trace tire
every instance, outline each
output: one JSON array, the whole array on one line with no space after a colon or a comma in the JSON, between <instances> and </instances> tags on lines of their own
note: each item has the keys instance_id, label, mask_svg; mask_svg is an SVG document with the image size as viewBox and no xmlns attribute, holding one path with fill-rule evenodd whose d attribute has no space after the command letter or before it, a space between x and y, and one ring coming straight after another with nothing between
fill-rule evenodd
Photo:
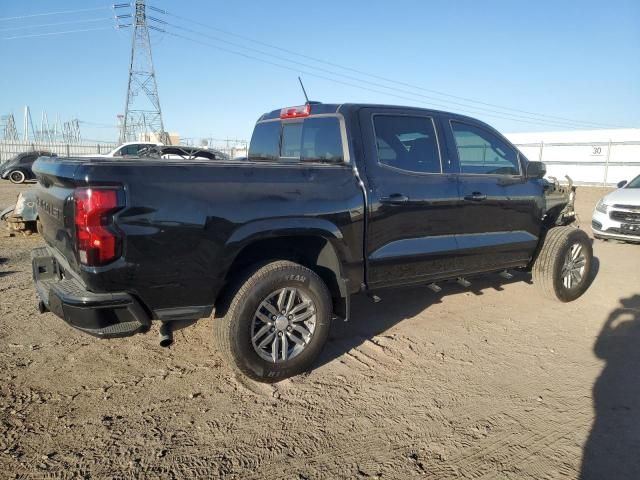
<instances>
[{"instance_id":1,"label":"tire","mask_svg":"<svg viewBox=\"0 0 640 480\"><path fill-rule=\"evenodd\" d=\"M214 335L217 346L225 359L245 375L254 380L267 383L273 383L301 373L309 369L327 341L332 315L332 303L330 294L325 284L315 272L298 264L288 261L276 261L251 270L239 279L216 308L214 323ZM285 297L281 304L280 295L284 289ZM262 329L267 329L261 338ZM306 315L308 320L300 321ZM266 341L266 346L259 347ZM304 307L310 303L312 307Z\"/></svg>"},{"instance_id":2,"label":"tire","mask_svg":"<svg viewBox=\"0 0 640 480\"><path fill-rule=\"evenodd\" d=\"M9 173L8 177L11 182L12 183L16 184L20 184L24 183L26 179L26 175L22 171L18 170L15 170Z\"/></svg>"},{"instance_id":3,"label":"tire","mask_svg":"<svg viewBox=\"0 0 640 480\"><path fill-rule=\"evenodd\" d=\"M591 241L585 232L576 228L568 227L555 227L548 231L532 270L534 283L545 297L563 302L570 302L580 297L589 288L593 254ZM571 253L572 260L568 259ZM572 270L575 274L568 273Z\"/></svg>"}]
</instances>

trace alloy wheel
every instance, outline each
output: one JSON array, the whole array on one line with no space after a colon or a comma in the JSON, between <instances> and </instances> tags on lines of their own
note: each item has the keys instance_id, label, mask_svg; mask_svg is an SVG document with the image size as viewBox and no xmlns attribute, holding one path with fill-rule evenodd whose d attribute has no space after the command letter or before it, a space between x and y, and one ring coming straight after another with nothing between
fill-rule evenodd
<instances>
[{"instance_id":1,"label":"alloy wheel","mask_svg":"<svg viewBox=\"0 0 640 480\"><path fill-rule=\"evenodd\" d=\"M583 281L587 262L582 243L574 243L568 251L562 268L561 277L564 287L568 289L571 289L580 285Z\"/></svg>"},{"instance_id":2,"label":"alloy wheel","mask_svg":"<svg viewBox=\"0 0 640 480\"><path fill-rule=\"evenodd\" d=\"M316 329L316 307L310 296L298 288L286 287L270 293L260 304L254 315L251 327L251 340L254 349L262 359L274 363L279 363L293 359L302 353L310 343Z\"/></svg>"}]
</instances>

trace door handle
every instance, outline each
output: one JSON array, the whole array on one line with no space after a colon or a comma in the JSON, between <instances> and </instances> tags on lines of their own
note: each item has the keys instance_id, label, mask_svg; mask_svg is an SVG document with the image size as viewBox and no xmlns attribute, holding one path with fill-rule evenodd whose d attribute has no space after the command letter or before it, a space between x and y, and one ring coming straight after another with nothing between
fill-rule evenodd
<instances>
[{"instance_id":1,"label":"door handle","mask_svg":"<svg viewBox=\"0 0 640 480\"><path fill-rule=\"evenodd\" d=\"M487 195L483 194L480 192L473 192L472 194L468 195L467 195L463 198L468 201L483 201L487 199Z\"/></svg>"},{"instance_id":2,"label":"door handle","mask_svg":"<svg viewBox=\"0 0 640 480\"><path fill-rule=\"evenodd\" d=\"M396 193L388 196L389 197L384 197L380 199L380 202L384 204L388 204L395 205L407 203L409 201L409 197L403 194L397 193Z\"/></svg>"}]
</instances>

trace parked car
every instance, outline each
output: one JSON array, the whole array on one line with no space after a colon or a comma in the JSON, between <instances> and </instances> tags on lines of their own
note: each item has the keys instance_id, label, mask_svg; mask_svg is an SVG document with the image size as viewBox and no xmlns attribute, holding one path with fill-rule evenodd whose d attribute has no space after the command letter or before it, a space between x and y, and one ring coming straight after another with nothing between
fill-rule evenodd
<instances>
[{"instance_id":1,"label":"parked car","mask_svg":"<svg viewBox=\"0 0 640 480\"><path fill-rule=\"evenodd\" d=\"M218 150L202 147L165 145L160 143L153 143L127 142L117 147L108 153L100 155L81 155L80 158L130 158L143 156L148 157L149 156L168 159L180 159L184 160L201 158L202 159L212 159L225 160L229 158L226 154Z\"/></svg>"},{"instance_id":2,"label":"parked car","mask_svg":"<svg viewBox=\"0 0 640 480\"><path fill-rule=\"evenodd\" d=\"M546 297L565 302L575 300L588 289L593 249L586 233L570 225L575 219L573 203L575 190L544 181L544 164L527 160L502 134L476 119L445 112L404 107L351 104L312 104L279 110L263 115L256 124L247 160L173 162L155 158L38 160L36 164L38 207L46 246L32 251L33 271L41 311L50 310L77 329L104 338L128 336L148 330L153 319L161 322L162 344L169 344L173 326L213 316L214 336L221 353L244 374L259 381L274 382L308 369L326 342L332 319L349 320L351 295L364 292L377 301L384 288L423 284L437 290L439 281L456 280L467 286L469 277L516 268L532 271L535 283Z\"/></svg>"},{"instance_id":3,"label":"parked car","mask_svg":"<svg viewBox=\"0 0 640 480\"><path fill-rule=\"evenodd\" d=\"M133 157L137 156L141 150L164 145L160 143L148 142L125 142L112 150L105 154L95 154L79 155L80 158L104 158Z\"/></svg>"},{"instance_id":4,"label":"parked car","mask_svg":"<svg viewBox=\"0 0 640 480\"><path fill-rule=\"evenodd\" d=\"M205 147L184 146L180 145L174 146L168 146L161 145L140 149L137 156L181 160L195 160L199 159L216 160L230 160L230 157L225 153L218 150Z\"/></svg>"},{"instance_id":5,"label":"parked car","mask_svg":"<svg viewBox=\"0 0 640 480\"><path fill-rule=\"evenodd\" d=\"M595 207L592 219L592 229L595 238L604 239L613 239L631 242L640 242L640 175L629 182L621 181L618 185L618 189L602 198Z\"/></svg>"},{"instance_id":6,"label":"parked car","mask_svg":"<svg viewBox=\"0 0 640 480\"><path fill-rule=\"evenodd\" d=\"M0 166L0 178L9 180L15 184L21 184L28 180L34 179L35 177L32 171L32 166L36 159L41 156L56 156L49 151L30 151L26 152L20 153L8 160Z\"/></svg>"}]
</instances>

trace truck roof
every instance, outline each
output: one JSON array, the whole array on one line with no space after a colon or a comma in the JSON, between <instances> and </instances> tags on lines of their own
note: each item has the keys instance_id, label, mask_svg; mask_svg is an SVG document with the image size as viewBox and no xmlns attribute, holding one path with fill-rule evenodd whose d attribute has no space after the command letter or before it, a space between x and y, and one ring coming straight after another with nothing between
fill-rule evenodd
<instances>
[{"instance_id":1,"label":"truck roof","mask_svg":"<svg viewBox=\"0 0 640 480\"><path fill-rule=\"evenodd\" d=\"M461 118L471 118L466 116L446 111L410 106L360 103L345 103L341 104L331 103L311 102L311 115L324 114L346 113L352 111L356 111L363 108L381 108L411 110L418 112L434 114L447 114L445 115ZM280 118L281 109L277 109L262 115L258 121L270 120Z\"/></svg>"}]
</instances>

